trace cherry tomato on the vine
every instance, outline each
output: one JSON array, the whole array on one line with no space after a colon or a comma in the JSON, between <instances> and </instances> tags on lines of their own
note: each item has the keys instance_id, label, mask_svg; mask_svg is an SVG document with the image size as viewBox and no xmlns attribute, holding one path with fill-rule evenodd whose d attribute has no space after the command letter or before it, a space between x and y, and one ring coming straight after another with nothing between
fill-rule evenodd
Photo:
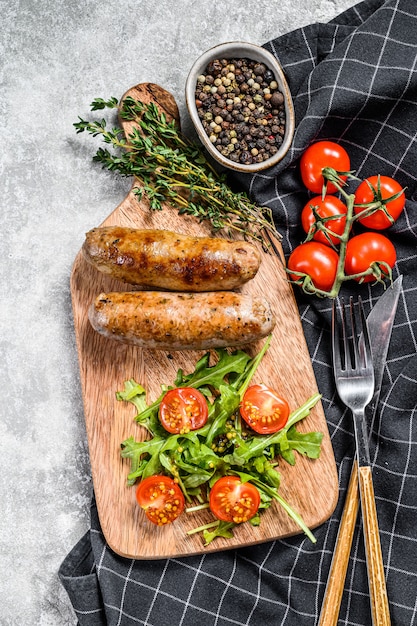
<instances>
[{"instance_id":1,"label":"cherry tomato on the vine","mask_svg":"<svg viewBox=\"0 0 417 626\"><path fill-rule=\"evenodd\" d=\"M300 280L300 277L290 272L300 272L309 276L315 288L326 292L330 291L334 283L336 276L339 257L336 251L329 246L315 241L309 241L296 247L291 254L288 260L287 267L290 273L291 280L296 281Z\"/></svg>"},{"instance_id":2,"label":"cherry tomato on the vine","mask_svg":"<svg viewBox=\"0 0 417 626\"><path fill-rule=\"evenodd\" d=\"M249 387L244 394L240 407L240 413L245 422L256 432L262 434L268 434L276 432L282 429L286 424L288 420L290 409L287 401L279 396L274 390L263 384L256 384Z\"/></svg>"},{"instance_id":3,"label":"cherry tomato on the vine","mask_svg":"<svg viewBox=\"0 0 417 626\"><path fill-rule=\"evenodd\" d=\"M374 203L381 203L385 209L378 209L373 213L358 220L363 226L376 230L382 230L390 227L398 218L404 209L405 203L405 196L403 188L397 181L390 177L382 175L378 176L369 176L360 184L355 193L355 202L354 211L356 215L364 210L364 208L356 205L360 205ZM384 211L385 210L391 216L392 222Z\"/></svg>"},{"instance_id":4,"label":"cherry tomato on the vine","mask_svg":"<svg viewBox=\"0 0 417 626\"><path fill-rule=\"evenodd\" d=\"M325 181L322 174L322 170L327 167L332 168L338 172L350 172L350 158L347 152L343 147L336 143L331 141L323 140L310 145L303 154L300 161L300 171L303 182L307 189L317 194L321 193ZM335 193L338 191L333 183L327 182L327 194ZM341 175L342 180L346 180L347 176Z\"/></svg>"},{"instance_id":5,"label":"cherry tomato on the vine","mask_svg":"<svg viewBox=\"0 0 417 626\"><path fill-rule=\"evenodd\" d=\"M224 476L217 481L210 490L209 499L209 505L212 512L218 519L228 522L240 523L245 522L253 517L258 510L260 503L260 494L257 488L250 482L243 482L236 476Z\"/></svg>"},{"instance_id":6,"label":"cherry tomato on the vine","mask_svg":"<svg viewBox=\"0 0 417 626\"><path fill-rule=\"evenodd\" d=\"M169 390L162 399L159 411L159 418L164 428L169 432L175 434L184 433L201 428L206 423L208 416L208 409L207 402L203 394L197 389L190 387L183 387Z\"/></svg>"},{"instance_id":7,"label":"cherry tomato on the vine","mask_svg":"<svg viewBox=\"0 0 417 626\"><path fill-rule=\"evenodd\" d=\"M339 238L330 234L342 235L346 224L346 219L347 207L340 199L332 195L326 195L324 198L317 196L310 200L304 207L301 214L301 221L304 231L308 234L312 228L313 235L313 239L327 245L337 245L341 242ZM321 223L329 232L324 231L316 226ZM319 223L312 209L313 206L319 218Z\"/></svg>"},{"instance_id":8,"label":"cherry tomato on the vine","mask_svg":"<svg viewBox=\"0 0 417 626\"><path fill-rule=\"evenodd\" d=\"M377 262L386 264L388 268L384 265L377 264L383 276L389 276L389 268L392 269L396 261L396 251L394 246L388 238L380 233L372 232L366 232L353 237L348 241L346 249L345 268L346 275L352 275L361 273L367 271L372 264ZM357 281L370 282L378 278L377 274L371 274L362 278L356 278Z\"/></svg>"},{"instance_id":9,"label":"cherry tomato on the vine","mask_svg":"<svg viewBox=\"0 0 417 626\"><path fill-rule=\"evenodd\" d=\"M136 498L138 503L144 510L148 519L153 523L160 526L173 522L183 511L185 504L185 498L178 484L170 477L163 475L153 475L142 480L139 484L136 490Z\"/></svg>"}]
</instances>

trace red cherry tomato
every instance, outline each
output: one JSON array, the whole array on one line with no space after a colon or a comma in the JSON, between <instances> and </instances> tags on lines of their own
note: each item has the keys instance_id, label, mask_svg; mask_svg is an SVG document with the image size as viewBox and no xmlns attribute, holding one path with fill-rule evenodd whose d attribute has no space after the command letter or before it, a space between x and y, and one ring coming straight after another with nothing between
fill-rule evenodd
<instances>
[{"instance_id":1,"label":"red cherry tomato","mask_svg":"<svg viewBox=\"0 0 417 626\"><path fill-rule=\"evenodd\" d=\"M136 491L136 498L138 503L144 510L148 519L153 523L160 526L173 522L183 511L185 504L185 498L179 486L175 483L173 479L164 475L153 475L142 480L139 484Z\"/></svg>"},{"instance_id":2,"label":"red cherry tomato","mask_svg":"<svg viewBox=\"0 0 417 626\"><path fill-rule=\"evenodd\" d=\"M181 434L201 428L206 422L208 418L208 409L207 402L203 394L197 389L190 387L170 389L162 399L159 411L159 418L164 428L169 432L175 434Z\"/></svg>"},{"instance_id":3,"label":"red cherry tomato","mask_svg":"<svg viewBox=\"0 0 417 626\"><path fill-rule=\"evenodd\" d=\"M394 246L390 240L385 236L379 233L373 232L366 232L353 237L348 241L346 249L345 270L346 275L352 275L361 273L367 270L372 264L378 262L385 263L392 269L396 261L396 251ZM370 282L378 278L375 274L370 274L362 279L358 278L355 280L366 282ZM389 272L383 264L380 269L385 276L389 276Z\"/></svg>"},{"instance_id":4,"label":"red cherry tomato","mask_svg":"<svg viewBox=\"0 0 417 626\"><path fill-rule=\"evenodd\" d=\"M236 476L224 476L217 481L210 490L209 501L209 505L211 510L216 517L222 521L238 523L246 522L256 514L260 504L260 494L257 488L253 484L248 482L242 483L240 479Z\"/></svg>"},{"instance_id":5,"label":"red cherry tomato","mask_svg":"<svg viewBox=\"0 0 417 626\"><path fill-rule=\"evenodd\" d=\"M338 144L334 142L324 140L311 144L302 155L300 162L300 171L303 182L307 189L317 194L321 194L325 181L322 174L322 170L326 167L332 168L338 172L346 172L350 171L350 157L344 148ZM327 184L327 194L337 193L337 188L329 181ZM342 180L346 180L348 176L342 175Z\"/></svg>"},{"instance_id":6,"label":"red cherry tomato","mask_svg":"<svg viewBox=\"0 0 417 626\"><path fill-rule=\"evenodd\" d=\"M262 434L267 434L276 432L280 430L284 427L288 420L290 409L286 400L282 398L273 390L267 386L262 384L257 384L249 387L244 394L240 408L240 414L247 424L256 432Z\"/></svg>"},{"instance_id":7,"label":"red cherry tomato","mask_svg":"<svg viewBox=\"0 0 417 626\"><path fill-rule=\"evenodd\" d=\"M336 251L332 248L319 242L311 241L299 245L292 252L288 260L287 266L290 273L291 280L296 281L301 278L292 272L294 271L309 275L315 288L326 292L330 291L334 283L336 276L339 257Z\"/></svg>"},{"instance_id":8,"label":"red cherry tomato","mask_svg":"<svg viewBox=\"0 0 417 626\"><path fill-rule=\"evenodd\" d=\"M355 202L354 211L356 215L365 209L357 205L373 203L381 203L384 209L378 209L373 213L368 216L357 220L365 227L376 230L382 230L390 227L398 218L404 209L405 203L405 196L404 191L399 183L391 177L381 175L368 177L360 184L355 193ZM392 222L386 214L385 215L384 208L392 219Z\"/></svg>"},{"instance_id":9,"label":"red cherry tomato","mask_svg":"<svg viewBox=\"0 0 417 626\"><path fill-rule=\"evenodd\" d=\"M314 231L313 239L329 246L331 241L334 245L340 244L340 239L314 227L317 221L312 208L313 206L319 218L324 218L322 225L332 232L338 235L342 235L344 231L346 220L347 207L337 196L327 195L323 198L320 196L316 196L305 205L301 214L301 221L304 231L308 234L313 227Z\"/></svg>"}]
</instances>

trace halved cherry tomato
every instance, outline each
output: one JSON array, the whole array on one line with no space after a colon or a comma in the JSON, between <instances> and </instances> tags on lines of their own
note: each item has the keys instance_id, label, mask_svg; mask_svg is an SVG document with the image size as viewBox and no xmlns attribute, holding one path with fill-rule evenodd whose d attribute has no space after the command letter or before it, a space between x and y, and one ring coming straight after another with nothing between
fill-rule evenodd
<instances>
[{"instance_id":1,"label":"halved cherry tomato","mask_svg":"<svg viewBox=\"0 0 417 626\"><path fill-rule=\"evenodd\" d=\"M300 272L309 276L315 288L326 292L330 291L334 283L336 276L339 257L336 251L331 247L316 241L309 241L296 247L291 254L288 260L287 266L290 273L291 280L295 281L300 280L300 277L290 272Z\"/></svg>"},{"instance_id":2,"label":"halved cherry tomato","mask_svg":"<svg viewBox=\"0 0 417 626\"><path fill-rule=\"evenodd\" d=\"M224 476L217 481L210 490L209 499L209 505L211 510L216 517L222 521L238 523L245 522L253 517L258 510L260 503L260 494L257 488L253 484L248 482L242 483L238 476Z\"/></svg>"},{"instance_id":3,"label":"halved cherry tomato","mask_svg":"<svg viewBox=\"0 0 417 626\"><path fill-rule=\"evenodd\" d=\"M267 434L276 432L280 430L284 427L288 420L290 409L287 401L279 396L274 390L263 384L256 384L248 387L244 395L240 407L240 414L247 424L256 432L262 434Z\"/></svg>"},{"instance_id":4,"label":"halved cherry tomato","mask_svg":"<svg viewBox=\"0 0 417 626\"><path fill-rule=\"evenodd\" d=\"M354 211L356 215L365 209L359 205L374 203L379 203L384 207L365 217L358 220L365 227L376 230L382 230L388 228L398 219L404 208L406 202L404 191L400 184L391 177L381 175L379 176L371 176L367 178L360 184L355 193L355 202ZM392 222L384 211L384 210L391 216Z\"/></svg>"},{"instance_id":5,"label":"halved cherry tomato","mask_svg":"<svg viewBox=\"0 0 417 626\"><path fill-rule=\"evenodd\" d=\"M353 237L348 241L346 249L345 268L346 275L358 274L365 271L374 263L385 263L388 267L392 269L396 261L396 251L394 246L388 238L380 233L374 232L366 232ZM354 279L358 281L369 282L373 281L378 277L374 274L370 274L365 277ZM389 276L389 271L385 265L378 265L383 275Z\"/></svg>"},{"instance_id":6,"label":"halved cherry tomato","mask_svg":"<svg viewBox=\"0 0 417 626\"><path fill-rule=\"evenodd\" d=\"M304 207L301 214L301 221L304 231L308 234L313 227L313 239L329 246L331 241L334 245L340 244L340 239L324 231L314 228L317 221L312 208L313 206L319 218L324 218L322 224L328 230L338 235L342 235L344 231L346 220L347 207L337 196L327 195L324 198L317 196L310 200Z\"/></svg>"},{"instance_id":7,"label":"halved cherry tomato","mask_svg":"<svg viewBox=\"0 0 417 626\"><path fill-rule=\"evenodd\" d=\"M183 387L169 390L162 399L159 411L159 418L164 428L169 432L175 434L181 434L201 428L206 423L208 416L208 409L207 402L203 394L197 389L190 387Z\"/></svg>"},{"instance_id":8,"label":"halved cherry tomato","mask_svg":"<svg viewBox=\"0 0 417 626\"><path fill-rule=\"evenodd\" d=\"M325 181L322 174L322 170L326 167L332 168L338 172L350 172L350 157L344 148L335 142L324 140L310 145L303 154L300 161L300 172L304 184L312 193L321 194ZM330 194L339 191L331 182L327 182L327 193ZM341 175L342 180L346 180L347 176Z\"/></svg>"},{"instance_id":9,"label":"halved cherry tomato","mask_svg":"<svg viewBox=\"0 0 417 626\"><path fill-rule=\"evenodd\" d=\"M183 511L185 504L185 498L178 484L170 477L163 475L153 475L142 480L139 484L136 491L136 498L138 503L144 510L148 519L153 523L160 526L173 522Z\"/></svg>"}]
</instances>

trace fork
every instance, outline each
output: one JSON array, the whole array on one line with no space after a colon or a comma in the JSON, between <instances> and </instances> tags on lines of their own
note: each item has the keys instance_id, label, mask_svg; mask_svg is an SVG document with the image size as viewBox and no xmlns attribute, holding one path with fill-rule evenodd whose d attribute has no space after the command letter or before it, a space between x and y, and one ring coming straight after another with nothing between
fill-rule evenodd
<instances>
[{"instance_id":1,"label":"fork","mask_svg":"<svg viewBox=\"0 0 417 626\"><path fill-rule=\"evenodd\" d=\"M352 411L356 444L356 457L366 556L373 626L389 626L390 622L389 606L385 578L370 460L365 408L372 399L374 388L374 376L371 349L366 321L361 298L358 298L357 315L353 298L350 296L349 319L343 300L341 304L341 313L340 324L337 323L336 304L333 300L332 337L333 365L337 392L344 404ZM331 611L331 605L327 608Z\"/></svg>"}]
</instances>

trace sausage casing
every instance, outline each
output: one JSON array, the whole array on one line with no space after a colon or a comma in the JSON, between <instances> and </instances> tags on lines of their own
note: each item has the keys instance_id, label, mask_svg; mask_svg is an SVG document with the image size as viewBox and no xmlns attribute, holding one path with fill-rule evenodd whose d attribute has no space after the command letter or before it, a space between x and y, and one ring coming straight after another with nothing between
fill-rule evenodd
<instances>
[{"instance_id":1,"label":"sausage casing","mask_svg":"<svg viewBox=\"0 0 417 626\"><path fill-rule=\"evenodd\" d=\"M254 277L260 267L261 255L256 246L250 242L226 240L219 238L186 236L166 230L148 229L137 229L118 226L97 227L88 232L82 248L85 259L100 271L122 281L136 286L173 291L211 291L235 289Z\"/></svg>"},{"instance_id":2,"label":"sausage casing","mask_svg":"<svg viewBox=\"0 0 417 626\"><path fill-rule=\"evenodd\" d=\"M96 331L107 337L144 348L174 351L208 349L243 345L259 339L269 334L275 326L275 319L268 302L262 298L234 292L179 293L147 291L101 293L90 306L89 317L91 324Z\"/></svg>"}]
</instances>

